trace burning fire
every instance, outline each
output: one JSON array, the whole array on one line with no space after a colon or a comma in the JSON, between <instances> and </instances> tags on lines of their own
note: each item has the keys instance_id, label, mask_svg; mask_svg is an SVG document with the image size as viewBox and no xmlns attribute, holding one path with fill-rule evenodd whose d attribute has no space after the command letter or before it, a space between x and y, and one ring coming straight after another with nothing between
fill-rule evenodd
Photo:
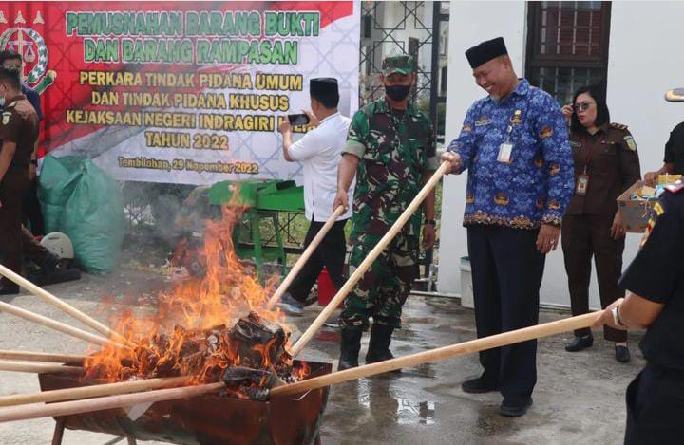
<instances>
[{"instance_id":1,"label":"burning fire","mask_svg":"<svg viewBox=\"0 0 684 445\"><path fill-rule=\"evenodd\" d=\"M127 349L107 346L89 357L85 363L86 377L114 381L141 378L188 376L195 382L237 379L248 379L238 372L225 373L231 368L274 371L263 375L257 385L263 384L268 375L301 380L309 371L304 368L293 368L292 358L288 351L290 331L284 324L284 316L279 310L266 308L276 280L262 287L254 276L237 258L232 236L234 227L238 224L244 209L238 206L222 207L222 218L217 221L207 220L203 246L198 253L206 273L179 283L171 291L160 294L158 310L152 315L135 315L131 309L117 317L113 325L134 347Z\"/></svg>"}]
</instances>

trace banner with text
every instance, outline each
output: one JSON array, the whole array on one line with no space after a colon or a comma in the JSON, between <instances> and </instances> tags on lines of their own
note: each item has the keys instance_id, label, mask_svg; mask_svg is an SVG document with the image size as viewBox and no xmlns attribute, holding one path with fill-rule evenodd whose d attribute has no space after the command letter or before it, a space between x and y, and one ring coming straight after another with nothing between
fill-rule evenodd
<instances>
[{"instance_id":1,"label":"banner with text","mask_svg":"<svg viewBox=\"0 0 684 445\"><path fill-rule=\"evenodd\" d=\"M88 156L117 179L172 183L208 184L227 179L294 179L302 172L299 164L286 162L281 155L281 140L277 131L280 120L310 107L309 80L316 77L335 77L340 87L340 113L349 116L358 105L359 2L338 2L74 2L21 1L0 3L0 49L10 49L24 56L24 81L40 93L44 116L40 144L53 154Z\"/></svg>"}]
</instances>

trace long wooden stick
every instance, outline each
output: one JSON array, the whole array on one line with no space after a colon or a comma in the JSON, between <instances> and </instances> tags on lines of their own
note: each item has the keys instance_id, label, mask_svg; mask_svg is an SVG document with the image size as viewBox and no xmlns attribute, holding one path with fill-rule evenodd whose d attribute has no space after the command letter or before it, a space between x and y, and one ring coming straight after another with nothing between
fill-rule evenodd
<instances>
[{"instance_id":1,"label":"long wooden stick","mask_svg":"<svg viewBox=\"0 0 684 445\"><path fill-rule=\"evenodd\" d=\"M55 296L46 290L32 283L20 275L0 264L0 274L21 287L27 290L32 294L40 298L44 301L57 307L69 315L95 330L108 338L112 338L119 342L127 344L126 339L118 333L79 310L68 304Z\"/></svg>"},{"instance_id":2,"label":"long wooden stick","mask_svg":"<svg viewBox=\"0 0 684 445\"><path fill-rule=\"evenodd\" d=\"M24 362L20 361L4 361L0 360L0 371L22 372L31 373L42 373L55 372L73 374L81 375L84 371L82 367L60 365L49 363Z\"/></svg>"},{"instance_id":3,"label":"long wooden stick","mask_svg":"<svg viewBox=\"0 0 684 445\"><path fill-rule=\"evenodd\" d=\"M166 400L191 398L218 391L226 386L221 382L167 389L162 389L138 393L111 396L94 399L85 399L43 404L42 403L0 408L0 422L45 417L59 417L98 411Z\"/></svg>"},{"instance_id":4,"label":"long wooden stick","mask_svg":"<svg viewBox=\"0 0 684 445\"><path fill-rule=\"evenodd\" d=\"M557 321L523 328L467 342L454 344L382 362L378 362L341 371L315 378L277 387L271 390L271 397L286 396L304 393L308 391L330 385L375 375L402 368L413 367L423 363L440 361L489 349L549 336L590 326L599 319L602 311L598 311Z\"/></svg>"},{"instance_id":5,"label":"long wooden stick","mask_svg":"<svg viewBox=\"0 0 684 445\"><path fill-rule=\"evenodd\" d=\"M422 363L438 361L487 349L544 337L589 326L598 320L601 315L600 311L549 323L524 328L468 342L451 345L387 361L370 364L275 388L271 392L271 397L281 397L294 394L299 394L322 387L350 380L367 377L405 367L411 367ZM224 387L223 383L217 382L193 386L149 391L140 393L112 396L95 399L77 400L47 404L34 404L0 408L0 422L45 417L59 417L98 411L164 400L188 398L215 392Z\"/></svg>"},{"instance_id":6,"label":"long wooden stick","mask_svg":"<svg viewBox=\"0 0 684 445\"><path fill-rule=\"evenodd\" d=\"M344 206L338 206L330 217L316 234L307 248L302 253L286 277L278 287L269 301L267 305L269 309L275 306L285 292L290 286L299 272L307 262L315 250L333 226L339 216L341 216L344 212Z\"/></svg>"},{"instance_id":7,"label":"long wooden stick","mask_svg":"<svg viewBox=\"0 0 684 445\"><path fill-rule=\"evenodd\" d=\"M112 344L125 349L127 346L109 340L105 338L54 320L27 310L0 301L0 311L9 313L16 316L53 329L66 334L85 341L91 343L103 345Z\"/></svg>"},{"instance_id":8,"label":"long wooden stick","mask_svg":"<svg viewBox=\"0 0 684 445\"><path fill-rule=\"evenodd\" d=\"M389 244L392 240L402 229L412 215L420 206L430 192L449 169L449 162L444 162L410 203L406 210L402 213L389 230L369 253L362 263L357 267L344 285L335 295L330 303L326 306L293 346L291 352L293 356L297 355L313 337L316 332L330 317L339 304L344 300L354 287L362 278L375 260Z\"/></svg>"},{"instance_id":9,"label":"long wooden stick","mask_svg":"<svg viewBox=\"0 0 684 445\"><path fill-rule=\"evenodd\" d=\"M44 362L75 363L81 363L85 360L85 356L79 355L56 354L48 353L27 351L11 350L0 350L0 359Z\"/></svg>"},{"instance_id":10,"label":"long wooden stick","mask_svg":"<svg viewBox=\"0 0 684 445\"><path fill-rule=\"evenodd\" d=\"M189 379L186 377L176 377L174 378L165 378L137 380L102 384L40 392L36 393L15 395L0 397L0 406L10 406L26 404L38 402L52 402L66 400L86 399L99 397L141 392L183 385L187 383Z\"/></svg>"}]
</instances>

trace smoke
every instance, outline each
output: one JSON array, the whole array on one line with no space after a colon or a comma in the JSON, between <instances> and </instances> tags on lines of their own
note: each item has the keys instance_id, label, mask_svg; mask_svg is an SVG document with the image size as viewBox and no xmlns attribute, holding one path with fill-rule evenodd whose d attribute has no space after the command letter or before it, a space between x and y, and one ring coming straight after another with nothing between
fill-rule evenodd
<instances>
[{"instance_id":1,"label":"smoke","mask_svg":"<svg viewBox=\"0 0 684 445\"><path fill-rule=\"evenodd\" d=\"M128 220L127 235L132 236L141 236L150 240L161 241L171 247L175 247L179 237L203 233L206 220L218 215L219 207L210 205L208 195L209 187L178 184L167 184L127 181L122 184L125 206L125 212Z\"/></svg>"}]
</instances>

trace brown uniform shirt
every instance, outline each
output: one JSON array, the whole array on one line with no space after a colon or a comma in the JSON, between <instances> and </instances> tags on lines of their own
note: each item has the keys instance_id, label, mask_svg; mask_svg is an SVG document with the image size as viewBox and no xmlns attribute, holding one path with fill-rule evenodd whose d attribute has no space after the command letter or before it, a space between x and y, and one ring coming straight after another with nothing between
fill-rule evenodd
<instances>
[{"instance_id":1,"label":"brown uniform shirt","mask_svg":"<svg viewBox=\"0 0 684 445\"><path fill-rule=\"evenodd\" d=\"M587 190L584 196L575 193L566 211L568 215L590 214L613 215L617 212L617 197L628 188L640 179L640 167L636 147L636 143L625 125L613 123L600 126L598 132L594 135L584 132L570 134L570 143L573 150L576 184L581 174L585 174L589 177Z\"/></svg>"},{"instance_id":2,"label":"brown uniform shirt","mask_svg":"<svg viewBox=\"0 0 684 445\"><path fill-rule=\"evenodd\" d=\"M19 95L10 100L2 113L0 120L0 141L8 141L16 143L16 150L7 173L21 172L28 171L31 156L34 150L34 146L39 134L39 120L35 110L25 96Z\"/></svg>"}]
</instances>

